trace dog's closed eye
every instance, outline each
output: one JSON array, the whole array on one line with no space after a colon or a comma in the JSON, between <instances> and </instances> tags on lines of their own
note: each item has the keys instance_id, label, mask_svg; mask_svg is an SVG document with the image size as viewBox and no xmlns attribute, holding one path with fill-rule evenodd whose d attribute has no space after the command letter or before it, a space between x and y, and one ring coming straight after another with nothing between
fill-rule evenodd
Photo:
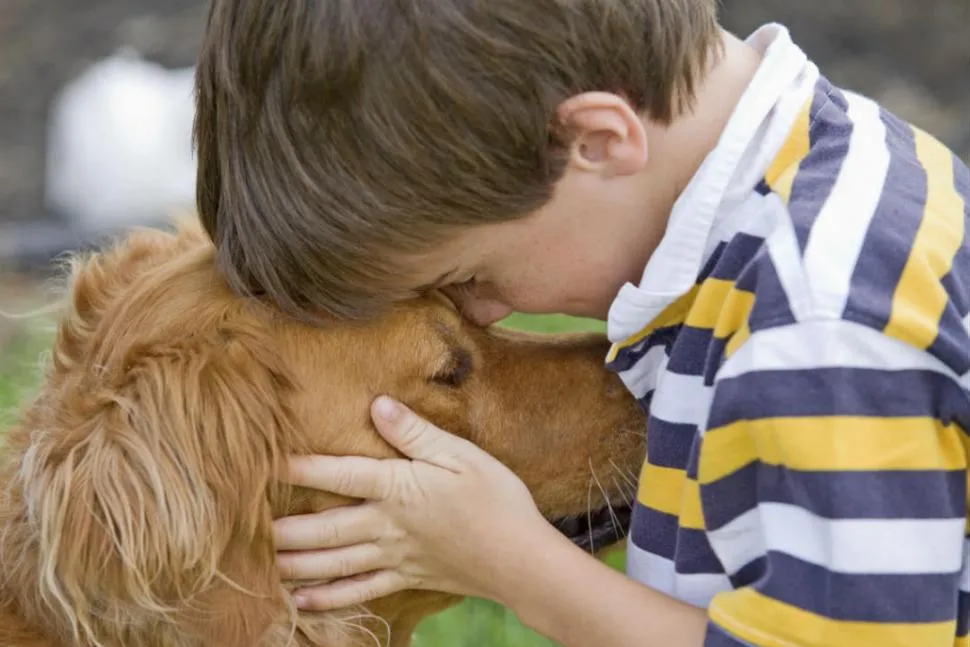
<instances>
[{"instance_id":1,"label":"dog's closed eye","mask_svg":"<svg viewBox=\"0 0 970 647\"><path fill-rule=\"evenodd\" d=\"M432 382L452 388L458 388L468 379L473 369L473 360L471 354L463 348L452 348L447 361L431 378Z\"/></svg>"}]
</instances>

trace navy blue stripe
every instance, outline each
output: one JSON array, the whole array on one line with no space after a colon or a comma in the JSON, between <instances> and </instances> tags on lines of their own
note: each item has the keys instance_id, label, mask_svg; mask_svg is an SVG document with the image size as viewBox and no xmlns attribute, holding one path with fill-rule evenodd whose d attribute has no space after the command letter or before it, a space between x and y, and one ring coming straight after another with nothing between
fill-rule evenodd
<instances>
[{"instance_id":1,"label":"navy blue stripe","mask_svg":"<svg viewBox=\"0 0 970 647\"><path fill-rule=\"evenodd\" d=\"M940 359L960 376L970 371L970 341L968 341L966 330L963 325L962 318L958 316L955 309L951 307L944 310L938 325L938 331L937 336L927 350L932 355Z\"/></svg>"},{"instance_id":2,"label":"navy blue stripe","mask_svg":"<svg viewBox=\"0 0 970 647\"><path fill-rule=\"evenodd\" d=\"M812 613L839 621L882 623L929 623L953 621L957 615L956 590L958 574L914 574L894 575L848 574L831 571L782 553L770 551L768 575L756 584L755 588L764 595Z\"/></svg>"},{"instance_id":3,"label":"navy blue stripe","mask_svg":"<svg viewBox=\"0 0 970 647\"><path fill-rule=\"evenodd\" d=\"M963 239L960 247L954 258L950 271L943 279L944 286L953 304L961 318L966 316L970 310L970 170L959 157L953 155L954 188L963 201L965 218Z\"/></svg>"},{"instance_id":4,"label":"navy blue stripe","mask_svg":"<svg viewBox=\"0 0 970 647\"><path fill-rule=\"evenodd\" d=\"M823 88L830 101L842 111L847 113L848 109L848 102L841 90L830 82L827 78L822 78L817 84L818 88Z\"/></svg>"},{"instance_id":5,"label":"navy blue stripe","mask_svg":"<svg viewBox=\"0 0 970 647\"><path fill-rule=\"evenodd\" d=\"M671 515L644 506L638 502L634 502L629 538L640 549L659 556L673 561L678 528L678 519Z\"/></svg>"},{"instance_id":6,"label":"navy blue stripe","mask_svg":"<svg viewBox=\"0 0 970 647\"><path fill-rule=\"evenodd\" d=\"M643 506L638 501L634 506L629 537L633 544L642 550L675 562L676 571L683 574L706 573L723 573L723 567L712 550L705 531L679 527L677 517Z\"/></svg>"},{"instance_id":7,"label":"navy blue stripe","mask_svg":"<svg viewBox=\"0 0 970 647\"><path fill-rule=\"evenodd\" d=\"M687 574L714 574L723 573L723 566L711 547L706 531L686 528L680 528L677 537L677 542L674 554L675 567L676 573Z\"/></svg>"},{"instance_id":8,"label":"navy blue stripe","mask_svg":"<svg viewBox=\"0 0 970 647\"><path fill-rule=\"evenodd\" d=\"M734 637L712 621L708 621L703 647L756 647L751 644Z\"/></svg>"},{"instance_id":9,"label":"navy blue stripe","mask_svg":"<svg viewBox=\"0 0 970 647\"><path fill-rule=\"evenodd\" d=\"M616 372L626 371L636 365L654 346L663 345L669 351L677 337L682 325L678 325L659 329L653 332L639 342L626 348L620 349L615 359L606 365L608 370Z\"/></svg>"},{"instance_id":10,"label":"navy blue stripe","mask_svg":"<svg viewBox=\"0 0 970 647\"><path fill-rule=\"evenodd\" d=\"M751 586L763 578L766 574L769 563L766 556L761 556L751 561L728 578L735 589Z\"/></svg>"},{"instance_id":11,"label":"navy blue stripe","mask_svg":"<svg viewBox=\"0 0 970 647\"><path fill-rule=\"evenodd\" d=\"M788 324L795 322L795 317L791 309L787 294L782 285L773 262L769 254L765 251L758 256L752 264L751 268L742 279L746 280L749 273L753 278L751 291L757 295L749 317L749 329L753 333L766 328Z\"/></svg>"},{"instance_id":12,"label":"navy blue stripe","mask_svg":"<svg viewBox=\"0 0 970 647\"><path fill-rule=\"evenodd\" d=\"M715 392L708 429L713 429L742 419L746 420L780 417L845 415L883 417L938 416L943 412L957 410L966 403L966 394L952 378L932 371L910 370L885 371L859 368L817 368L804 370L773 370L750 373L720 381Z\"/></svg>"},{"instance_id":13,"label":"navy blue stripe","mask_svg":"<svg viewBox=\"0 0 970 647\"><path fill-rule=\"evenodd\" d=\"M735 282L735 289L757 294L760 277L759 271L761 258L767 254L767 248L762 248L750 258L745 266L738 271Z\"/></svg>"},{"instance_id":14,"label":"navy blue stripe","mask_svg":"<svg viewBox=\"0 0 970 647\"><path fill-rule=\"evenodd\" d=\"M798 471L761 463L758 470L759 501L787 504L805 508L822 517L833 519L960 519L966 515L966 484L967 474L965 470L941 471L914 471L894 470L875 472L848 471L822 472Z\"/></svg>"},{"instance_id":15,"label":"navy blue stripe","mask_svg":"<svg viewBox=\"0 0 970 647\"><path fill-rule=\"evenodd\" d=\"M695 283L700 284L710 276L720 261L721 257L728 243L723 241L717 245L712 253L705 263L697 277Z\"/></svg>"},{"instance_id":16,"label":"navy blue stripe","mask_svg":"<svg viewBox=\"0 0 970 647\"><path fill-rule=\"evenodd\" d=\"M954 187L964 202L964 226L963 239L953 259L950 271L942 278L941 283L949 298L949 302L939 322L939 334L928 350L947 364L960 375L970 370L970 340L962 323L970 310L970 170L957 156L953 155L953 167Z\"/></svg>"},{"instance_id":17,"label":"navy blue stripe","mask_svg":"<svg viewBox=\"0 0 970 647\"><path fill-rule=\"evenodd\" d=\"M734 281L764 245L764 239L739 231L730 241L710 275L711 277L723 280ZM738 289L746 289L739 285Z\"/></svg>"},{"instance_id":18,"label":"navy blue stripe","mask_svg":"<svg viewBox=\"0 0 970 647\"><path fill-rule=\"evenodd\" d=\"M832 519L960 519L966 516L967 470L941 471L915 471L897 470L876 472L860 471L803 471L761 463L751 463L716 482L700 486L702 502L717 502L704 508L706 527L713 531L753 508L759 502L781 503L804 508L823 518Z\"/></svg>"},{"instance_id":19,"label":"navy blue stripe","mask_svg":"<svg viewBox=\"0 0 970 647\"><path fill-rule=\"evenodd\" d=\"M704 373L704 382L705 386L713 386L718 371L724 363L724 359L726 348L730 338L713 338L707 349Z\"/></svg>"},{"instance_id":20,"label":"navy blue stripe","mask_svg":"<svg viewBox=\"0 0 970 647\"><path fill-rule=\"evenodd\" d=\"M968 218L970 218L970 169L957 155L952 155L953 165L954 185L957 192L964 201L965 209Z\"/></svg>"},{"instance_id":21,"label":"navy blue stripe","mask_svg":"<svg viewBox=\"0 0 970 647\"><path fill-rule=\"evenodd\" d=\"M685 470L690 459L691 449L697 436L697 430L695 425L669 422L654 417L650 417L647 424L647 453L650 464L660 467Z\"/></svg>"},{"instance_id":22,"label":"navy blue stripe","mask_svg":"<svg viewBox=\"0 0 970 647\"><path fill-rule=\"evenodd\" d=\"M710 532L716 531L757 506L758 500L758 476L760 463L752 462L713 483L701 484L700 491L706 529ZM704 505L709 501L716 505Z\"/></svg>"},{"instance_id":23,"label":"navy blue stripe","mask_svg":"<svg viewBox=\"0 0 970 647\"><path fill-rule=\"evenodd\" d=\"M637 399L637 402L642 411L648 416L650 415L651 406L653 397L656 389L651 389L643 396Z\"/></svg>"},{"instance_id":24,"label":"navy blue stripe","mask_svg":"<svg viewBox=\"0 0 970 647\"><path fill-rule=\"evenodd\" d=\"M686 477L697 482L698 479L700 449L702 442L702 438L699 433L695 434L695 439L690 449L686 472Z\"/></svg>"},{"instance_id":25,"label":"navy blue stripe","mask_svg":"<svg viewBox=\"0 0 970 647\"><path fill-rule=\"evenodd\" d=\"M828 199L846 156L854 126L847 114L833 103L832 94L835 90L831 88L829 93L817 91L811 109L813 116L809 132L810 150L807 156L802 160L794 179L788 204L800 250L804 252L811 229L819 212Z\"/></svg>"},{"instance_id":26,"label":"navy blue stripe","mask_svg":"<svg viewBox=\"0 0 970 647\"><path fill-rule=\"evenodd\" d=\"M844 313L846 319L866 323L883 330L890 319L895 291L911 252L913 243L921 223L927 196L927 173L916 157L915 136L910 126L882 108L879 114L886 128L886 142L891 154L885 183L851 279L850 290Z\"/></svg>"},{"instance_id":27,"label":"navy blue stripe","mask_svg":"<svg viewBox=\"0 0 970 647\"><path fill-rule=\"evenodd\" d=\"M713 337L713 330L684 325L681 329L676 342L672 348L667 365L667 371L682 375L699 376L704 374L706 366L705 360L708 348Z\"/></svg>"},{"instance_id":28,"label":"navy blue stripe","mask_svg":"<svg viewBox=\"0 0 970 647\"><path fill-rule=\"evenodd\" d=\"M956 636L960 638L967 636L970 632L970 594L959 590L957 608L958 610Z\"/></svg>"},{"instance_id":29,"label":"navy blue stripe","mask_svg":"<svg viewBox=\"0 0 970 647\"><path fill-rule=\"evenodd\" d=\"M941 283L949 299L950 306L955 312L957 320L962 320L970 311L970 239L970 220L965 230L965 237L963 243L954 257L950 271L941 279Z\"/></svg>"}]
</instances>

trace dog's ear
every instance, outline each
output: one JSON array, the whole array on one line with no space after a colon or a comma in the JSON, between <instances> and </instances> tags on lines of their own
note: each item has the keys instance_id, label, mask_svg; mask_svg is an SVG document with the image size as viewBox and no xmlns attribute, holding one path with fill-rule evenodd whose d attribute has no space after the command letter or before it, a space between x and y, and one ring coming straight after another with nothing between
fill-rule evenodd
<instances>
[{"instance_id":1,"label":"dog's ear","mask_svg":"<svg viewBox=\"0 0 970 647\"><path fill-rule=\"evenodd\" d=\"M279 479L292 423L280 401L289 384L276 354L254 332L225 324L208 335L143 347L116 348L91 370L76 370L41 405L46 417L20 472L29 518L39 540L40 597L83 644L197 644L218 647L251 646L286 609L280 578L275 568L270 501L281 499ZM168 642L161 635L174 631L181 637ZM197 635L186 641L185 627Z\"/></svg>"}]
</instances>

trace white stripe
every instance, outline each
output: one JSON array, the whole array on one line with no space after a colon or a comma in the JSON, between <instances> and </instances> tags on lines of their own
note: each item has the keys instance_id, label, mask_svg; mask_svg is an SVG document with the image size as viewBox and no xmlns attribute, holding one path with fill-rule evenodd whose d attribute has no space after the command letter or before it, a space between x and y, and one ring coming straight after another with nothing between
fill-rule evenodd
<instances>
[{"instance_id":1,"label":"white stripe","mask_svg":"<svg viewBox=\"0 0 970 647\"><path fill-rule=\"evenodd\" d=\"M658 377L666 368L668 358L664 344L654 345L633 367L618 374L633 396L638 399L642 398L648 393L656 388Z\"/></svg>"},{"instance_id":2,"label":"white stripe","mask_svg":"<svg viewBox=\"0 0 970 647\"><path fill-rule=\"evenodd\" d=\"M758 331L726 362L719 372L717 380L731 378L750 372L770 370L793 370L832 367L863 368L888 371L899 370L923 370L941 373L957 380L957 374L937 358L904 342L861 324L846 320L807 320L796 324Z\"/></svg>"},{"instance_id":3,"label":"white stripe","mask_svg":"<svg viewBox=\"0 0 970 647\"><path fill-rule=\"evenodd\" d=\"M855 574L955 573L963 567L965 580L970 580L970 572L965 564L968 550L963 534L966 519L908 519L900 520L866 519L833 520L822 518L797 506L766 502L742 515L723 527L707 533L711 544L728 574L733 574L752 561L772 551L783 553L836 572Z\"/></svg>"},{"instance_id":4,"label":"white stripe","mask_svg":"<svg viewBox=\"0 0 970 647\"><path fill-rule=\"evenodd\" d=\"M780 224L765 243L771 261L792 313L797 321L808 318L811 313L811 295L808 289L802 264L802 258L792 222L784 203L777 194L771 193L765 199Z\"/></svg>"},{"instance_id":5,"label":"white stripe","mask_svg":"<svg viewBox=\"0 0 970 647\"><path fill-rule=\"evenodd\" d=\"M689 376L667 371L661 375L650 408L651 415L669 423L694 425L700 428L706 423L713 394L712 388L705 385L703 376Z\"/></svg>"},{"instance_id":6,"label":"white stripe","mask_svg":"<svg viewBox=\"0 0 970 647\"><path fill-rule=\"evenodd\" d=\"M732 589L730 581L726 575L717 573L685 574L676 572L674 562L644 550L629 541L627 548L627 576L653 589L697 607L707 608L715 594Z\"/></svg>"},{"instance_id":7,"label":"white stripe","mask_svg":"<svg viewBox=\"0 0 970 647\"><path fill-rule=\"evenodd\" d=\"M736 518L724 526L708 533L708 539L715 553L722 563L727 573L732 575L751 562L767 554L759 510L754 508Z\"/></svg>"},{"instance_id":8,"label":"white stripe","mask_svg":"<svg viewBox=\"0 0 970 647\"><path fill-rule=\"evenodd\" d=\"M765 196L749 190L739 204L715 223L709 238L708 248L706 249L705 258L709 258L718 245L731 242L737 235L744 234L755 238L766 239L774 232L781 220L775 216L776 203L783 205L775 194Z\"/></svg>"},{"instance_id":9,"label":"white stripe","mask_svg":"<svg viewBox=\"0 0 970 647\"><path fill-rule=\"evenodd\" d=\"M970 594L970 536L964 540L963 561L963 568L960 579L959 585L959 589L965 593Z\"/></svg>"},{"instance_id":10,"label":"white stripe","mask_svg":"<svg viewBox=\"0 0 970 647\"><path fill-rule=\"evenodd\" d=\"M803 256L806 275L811 277L816 311L834 316L841 315L848 298L852 276L872 218L880 199L888 170L890 157L886 141L886 129L881 119L878 103L846 91L845 96L848 102L848 114L853 126L847 153L831 191L815 220Z\"/></svg>"},{"instance_id":11,"label":"white stripe","mask_svg":"<svg viewBox=\"0 0 970 647\"><path fill-rule=\"evenodd\" d=\"M767 549L786 554L836 572L851 574L954 574L962 569L965 519L825 519L794 505L777 503L760 503L759 508Z\"/></svg>"}]
</instances>

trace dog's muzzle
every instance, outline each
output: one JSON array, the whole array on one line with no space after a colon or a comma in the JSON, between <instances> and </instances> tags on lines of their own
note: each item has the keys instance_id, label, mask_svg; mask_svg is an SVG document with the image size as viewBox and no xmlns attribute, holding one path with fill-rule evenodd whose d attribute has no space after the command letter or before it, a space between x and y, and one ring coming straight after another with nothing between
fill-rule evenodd
<instances>
[{"instance_id":1,"label":"dog's muzzle","mask_svg":"<svg viewBox=\"0 0 970 647\"><path fill-rule=\"evenodd\" d=\"M604 507L587 515L581 515L559 519L553 522L557 529L579 547L590 552L596 552L611 546L623 540L629 531L632 514L630 506L613 506L612 508Z\"/></svg>"}]
</instances>

